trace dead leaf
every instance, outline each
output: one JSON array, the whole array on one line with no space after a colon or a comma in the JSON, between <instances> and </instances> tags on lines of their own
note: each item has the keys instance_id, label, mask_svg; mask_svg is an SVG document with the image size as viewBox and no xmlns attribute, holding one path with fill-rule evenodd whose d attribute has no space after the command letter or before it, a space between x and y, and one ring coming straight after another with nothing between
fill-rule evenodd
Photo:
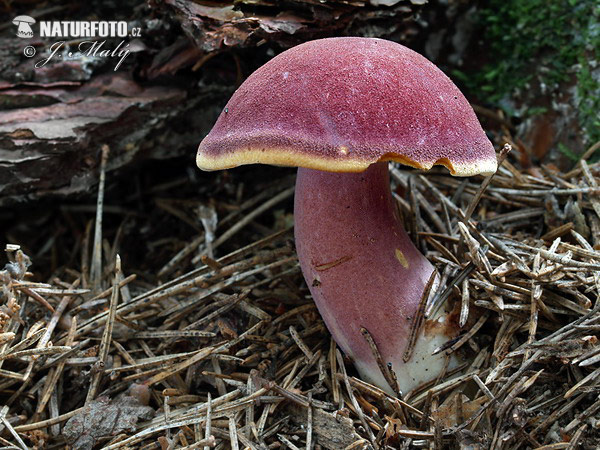
<instances>
[{"instance_id":1,"label":"dead leaf","mask_svg":"<svg viewBox=\"0 0 600 450\"><path fill-rule=\"evenodd\" d=\"M63 430L63 434L68 442L75 449L87 450L91 449L105 439L125 431L131 432L135 430L135 426L139 419L148 420L154 416L154 408L142 405L136 398L129 396L123 396L112 401L107 397L101 397L89 404L83 411L69 419Z\"/></svg>"}]
</instances>

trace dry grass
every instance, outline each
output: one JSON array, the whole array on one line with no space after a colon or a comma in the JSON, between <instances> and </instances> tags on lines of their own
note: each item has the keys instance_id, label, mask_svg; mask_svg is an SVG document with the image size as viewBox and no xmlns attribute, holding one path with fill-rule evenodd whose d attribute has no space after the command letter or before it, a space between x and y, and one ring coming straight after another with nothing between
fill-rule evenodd
<instances>
[{"instance_id":1,"label":"dry grass","mask_svg":"<svg viewBox=\"0 0 600 450\"><path fill-rule=\"evenodd\" d=\"M423 312L428 315L448 301L463 331L438 352L459 355L462 364L430 383L395 399L356 378L351 363L343 358L324 327L303 283L292 244L293 234L284 204L294 194L290 178L279 179L254 195L234 195L227 204L207 203L190 205L187 200L157 198L156 206L198 230L192 242L179 242L169 259L140 276L128 273L127 258L118 257L124 231L114 230L112 242L103 237L103 183L99 191L96 219L69 253L72 257L44 283L30 281L29 259L16 244L6 247L9 263L1 273L0 352L0 442L10 448L62 448L68 442L76 448L312 448L351 449L374 448L597 448L600 444L597 419L600 370L600 301L600 188L597 184L600 165L582 162L567 175L546 167L519 170L511 154L492 179L455 179L439 170L427 175L391 169L400 207L412 237L441 273L441 286ZM266 225L256 219L277 210L281 220Z\"/></svg>"}]
</instances>

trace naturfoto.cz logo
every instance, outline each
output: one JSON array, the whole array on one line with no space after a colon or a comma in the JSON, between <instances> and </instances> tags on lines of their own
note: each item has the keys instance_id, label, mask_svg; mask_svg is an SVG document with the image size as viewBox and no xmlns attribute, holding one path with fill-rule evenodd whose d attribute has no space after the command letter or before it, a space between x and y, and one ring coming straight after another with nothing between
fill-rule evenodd
<instances>
[{"instance_id":1,"label":"naturfoto.cz logo","mask_svg":"<svg viewBox=\"0 0 600 450\"><path fill-rule=\"evenodd\" d=\"M39 21L39 37L58 39L53 44L44 46L48 55L34 64L36 68L44 67L49 61L60 59L101 58L118 58L114 70L118 69L130 53L129 44L123 38L130 37L141 37L141 28L137 27L129 29L127 21ZM21 38L32 38L35 34L31 26L37 22L30 16L18 16L13 19L13 24L18 27L16 35ZM22 50L25 56L32 59L37 53L35 46L29 45ZM114 47L109 48L106 38L119 38L123 39ZM69 42L66 38L74 39L78 42Z\"/></svg>"}]
</instances>

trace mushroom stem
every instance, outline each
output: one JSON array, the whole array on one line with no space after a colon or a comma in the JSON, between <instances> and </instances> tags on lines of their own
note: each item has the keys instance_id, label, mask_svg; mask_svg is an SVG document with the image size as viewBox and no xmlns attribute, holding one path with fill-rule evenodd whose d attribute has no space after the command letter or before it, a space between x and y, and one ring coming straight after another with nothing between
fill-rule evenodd
<instances>
[{"instance_id":1,"label":"mushroom stem","mask_svg":"<svg viewBox=\"0 0 600 450\"><path fill-rule=\"evenodd\" d=\"M443 367L443 355L430 356L434 349L447 341L444 325L432 320L426 320L424 335L418 337L411 360L404 364L403 358L410 336L411 326L433 268L426 258L418 251L401 225L398 210L390 191L388 164L380 161L361 173L335 173L299 168L296 185L295 202L295 237L301 268L311 293L328 328L341 349L352 359L362 378L392 393L392 389L378 365L372 348L361 332L364 327L372 337L385 366L392 368L398 381L398 387L404 392L437 376Z\"/></svg>"}]
</instances>

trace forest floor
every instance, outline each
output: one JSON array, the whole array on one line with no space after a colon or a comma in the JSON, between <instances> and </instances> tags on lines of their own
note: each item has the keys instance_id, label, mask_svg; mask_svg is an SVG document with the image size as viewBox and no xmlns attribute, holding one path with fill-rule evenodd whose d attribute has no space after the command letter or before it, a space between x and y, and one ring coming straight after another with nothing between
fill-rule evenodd
<instances>
[{"instance_id":1,"label":"forest floor","mask_svg":"<svg viewBox=\"0 0 600 450\"><path fill-rule=\"evenodd\" d=\"M568 174L549 166L519 169L519 150L499 152L503 162L495 177L458 179L438 167L428 174L392 165L392 184L398 203L410 235L441 275L441 283L425 313L446 305L455 311L461 331L440 353L458 356L459 366L397 399L360 380L351 364L336 348L310 297L296 259L293 240L293 169L251 166L223 172L203 173L195 168L191 157L102 175L94 203L69 199L13 208L2 213L7 264L0 274L3 302L0 313L0 429L0 442L12 448L127 448L403 448L599 448L598 383L600 376L600 349L597 336L600 325L600 202L597 198L600 165L585 162L593 147ZM513 142L509 127L503 129L502 142Z\"/></svg>"}]
</instances>

